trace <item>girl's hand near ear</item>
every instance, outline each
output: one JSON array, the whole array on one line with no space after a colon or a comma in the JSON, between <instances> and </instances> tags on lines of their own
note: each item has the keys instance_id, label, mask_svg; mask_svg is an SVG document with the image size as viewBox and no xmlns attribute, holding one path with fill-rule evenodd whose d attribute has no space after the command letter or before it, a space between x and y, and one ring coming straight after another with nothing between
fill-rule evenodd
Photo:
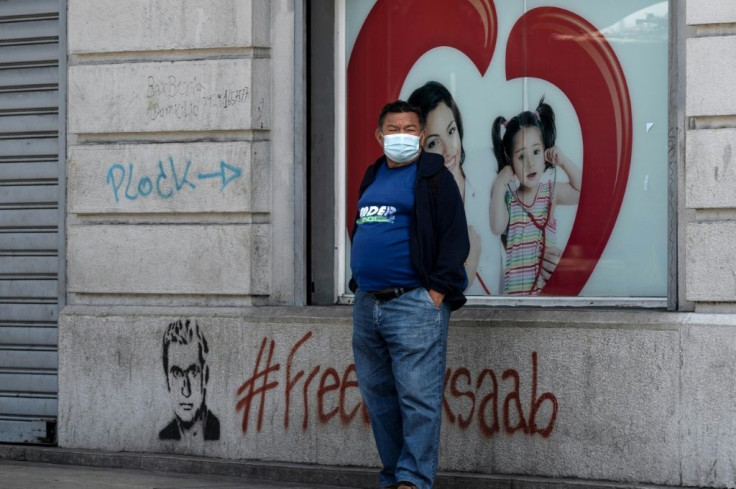
<instances>
[{"instance_id":1,"label":"girl's hand near ear","mask_svg":"<svg viewBox=\"0 0 736 489\"><path fill-rule=\"evenodd\" d=\"M554 146L545 150L545 160L554 166L562 169L568 177L569 182L559 183L556 188L555 198L555 202L564 205L574 205L578 203L579 199L582 180L582 173L580 168L575 164L570 161L558 147Z\"/></svg>"},{"instance_id":2,"label":"girl's hand near ear","mask_svg":"<svg viewBox=\"0 0 736 489\"><path fill-rule=\"evenodd\" d=\"M496 177L496 181L494 182L494 186L497 185L505 187L514 180L515 176L513 169L510 165L506 165L508 166L503 167Z\"/></svg>"},{"instance_id":3,"label":"girl's hand near ear","mask_svg":"<svg viewBox=\"0 0 736 489\"><path fill-rule=\"evenodd\" d=\"M554 146L545 150L545 161L546 161L554 166L560 166L564 169L569 160L567 158L561 150L556 146Z\"/></svg>"}]
</instances>

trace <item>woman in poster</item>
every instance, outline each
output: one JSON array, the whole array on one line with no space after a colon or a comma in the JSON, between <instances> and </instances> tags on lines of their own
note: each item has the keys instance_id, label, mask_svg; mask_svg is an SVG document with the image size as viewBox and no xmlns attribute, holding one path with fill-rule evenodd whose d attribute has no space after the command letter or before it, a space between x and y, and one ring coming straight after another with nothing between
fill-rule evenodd
<instances>
[{"instance_id":1,"label":"woman in poster","mask_svg":"<svg viewBox=\"0 0 736 489\"><path fill-rule=\"evenodd\" d=\"M444 155L445 165L452 174L457 184L464 202L466 202L466 187L470 187L462 167L464 163L465 153L462 143L463 129L461 114L452 96L445 86L435 81L430 81L415 90L408 99L409 103L419 108L426 123L425 129L426 135L423 149L428 152ZM471 224L468 231L471 246L469 255L466 262L466 270L468 277L468 286L466 291L471 288L476 280L486 295L490 295L490 291L478 274L478 270L481 248L480 237Z\"/></svg>"},{"instance_id":2,"label":"woman in poster","mask_svg":"<svg viewBox=\"0 0 736 489\"><path fill-rule=\"evenodd\" d=\"M561 254L556 242L556 221L554 215L556 205L576 205L579 200L582 177L581 169L574 164L555 146L556 132L554 111L542 98L536 110L523 112L509 120L502 117L495 118L492 128L493 150L498 163L498 174L492 186L490 209L490 223L492 232L500 236L505 248L505 264L503 290L505 295L538 295L555 269ZM568 176L569 182L557 182L557 171L558 167Z\"/></svg>"}]
</instances>

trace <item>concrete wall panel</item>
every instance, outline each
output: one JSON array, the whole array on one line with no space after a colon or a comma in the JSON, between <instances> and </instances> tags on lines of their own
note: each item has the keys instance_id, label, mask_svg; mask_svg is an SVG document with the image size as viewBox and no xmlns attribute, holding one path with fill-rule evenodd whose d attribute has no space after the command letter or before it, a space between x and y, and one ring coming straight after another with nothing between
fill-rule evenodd
<instances>
[{"instance_id":1,"label":"concrete wall panel","mask_svg":"<svg viewBox=\"0 0 736 489\"><path fill-rule=\"evenodd\" d=\"M736 202L736 187L733 183L736 179L736 166L734 146L736 139L736 129L701 130L687 131L686 206L690 208L733 208Z\"/></svg>"},{"instance_id":2,"label":"concrete wall panel","mask_svg":"<svg viewBox=\"0 0 736 489\"><path fill-rule=\"evenodd\" d=\"M304 180L306 174L303 133L303 121L298 117L306 103L297 92L299 85L296 79L301 79L306 73L294 71L300 55L295 49L295 35L301 28L296 22L294 0L271 2L274 41L272 49L273 91L273 123L270 135L274 143L272 147L273 189L274 206L272 216L273 235L280 237L273 242L272 254L278 266L274 268L272 303L285 305L290 304L301 305L305 303L306 291L298 284L307 282L299 278L307 276L303 266L306 249L303 230L306 223L306 199ZM332 214L325 219L334 219Z\"/></svg>"},{"instance_id":3,"label":"concrete wall panel","mask_svg":"<svg viewBox=\"0 0 736 489\"><path fill-rule=\"evenodd\" d=\"M251 203L253 212L272 212L272 190L273 188L272 175L271 145L270 141L257 141L252 144L252 165L251 180Z\"/></svg>"},{"instance_id":4,"label":"concrete wall panel","mask_svg":"<svg viewBox=\"0 0 736 489\"><path fill-rule=\"evenodd\" d=\"M270 90L269 59L216 60L73 66L69 68L69 88L68 129L70 133L107 133L268 129L270 125Z\"/></svg>"},{"instance_id":5,"label":"concrete wall panel","mask_svg":"<svg viewBox=\"0 0 736 489\"><path fill-rule=\"evenodd\" d=\"M215 3L208 0L141 0L122 2L118 0L68 0L69 34L69 52L74 54L167 50L200 49L232 47L268 46L270 41L268 0L219 0Z\"/></svg>"},{"instance_id":6,"label":"concrete wall panel","mask_svg":"<svg viewBox=\"0 0 736 489\"><path fill-rule=\"evenodd\" d=\"M174 417L162 365L162 337L167 324L185 311L147 312L145 316L125 315L106 308L106 315L85 309L67 311L60 325L60 446L132 451L184 453L235 459L256 459L339 465L378 465L378 461L352 369L350 308L304 308L250 309L246 312L200 310L195 314L209 345L208 363L210 371L205 404L220 419L220 440L179 441L159 440L159 431ZM440 469L499 474L519 474L675 484L679 481L680 457L679 331L666 323L666 315L611 313L604 318L586 312L571 318L569 313L525 311L488 320L455 318L450 330ZM654 319L655 326L636 330L628 324ZM534 326L544 316L546 328Z\"/></svg>"},{"instance_id":7,"label":"concrete wall panel","mask_svg":"<svg viewBox=\"0 0 736 489\"><path fill-rule=\"evenodd\" d=\"M687 40L686 55L687 62L686 71L686 115L691 116L708 116L731 115L736 114L736 84L732 82L736 77L736 36L692 38Z\"/></svg>"},{"instance_id":8,"label":"concrete wall panel","mask_svg":"<svg viewBox=\"0 0 736 489\"><path fill-rule=\"evenodd\" d=\"M271 226L266 224L252 225L251 247L250 251L251 255L251 263L250 286L252 295L269 295L271 291L272 277L272 270L271 266L273 262L272 253L272 247Z\"/></svg>"},{"instance_id":9,"label":"concrete wall panel","mask_svg":"<svg viewBox=\"0 0 736 489\"><path fill-rule=\"evenodd\" d=\"M686 282L687 299L693 301L716 302L736 302L736 257L733 252L733 245L736 241L736 221L689 223L686 232L686 265L687 269Z\"/></svg>"},{"instance_id":10,"label":"concrete wall panel","mask_svg":"<svg viewBox=\"0 0 736 489\"><path fill-rule=\"evenodd\" d=\"M731 0L687 0L686 5L686 22L691 25L704 24L710 24L731 23L736 22L736 4Z\"/></svg>"},{"instance_id":11,"label":"concrete wall panel","mask_svg":"<svg viewBox=\"0 0 736 489\"><path fill-rule=\"evenodd\" d=\"M732 326L710 325L692 327L683 331L682 341L683 349L682 395L683 403L683 465L683 485L701 487L736 487L736 481L736 386L736 329ZM712 316L713 323L718 322L718 316Z\"/></svg>"},{"instance_id":12,"label":"concrete wall panel","mask_svg":"<svg viewBox=\"0 0 736 489\"><path fill-rule=\"evenodd\" d=\"M69 292L86 293L169 294L225 294L246 295L251 293L252 225L122 225L92 225L70 226L68 232L68 288Z\"/></svg>"},{"instance_id":13,"label":"concrete wall panel","mask_svg":"<svg viewBox=\"0 0 736 489\"><path fill-rule=\"evenodd\" d=\"M264 158L251 149L254 143L242 142L223 143L153 144L131 145L77 146L69 148L68 179L69 211L76 214L103 213L188 213L209 212L242 213L265 210L262 196L256 197L256 192L261 193L269 187L262 182L268 178L268 166L263 164ZM267 143L255 143L262 153Z\"/></svg>"},{"instance_id":14,"label":"concrete wall panel","mask_svg":"<svg viewBox=\"0 0 736 489\"><path fill-rule=\"evenodd\" d=\"M446 394L456 418L444 440L444 462L452 470L515 474L537 474L555 477L571 476L594 479L632 480L674 483L678 467L678 392L677 365L679 360L677 332L671 331L642 331L554 327L542 330L513 326L495 329L453 327L448 354L448 365L453 371ZM491 392L489 379L485 378L481 388L476 388L484 369L491 369L497 376L499 432L489 438L483 433L478 416L465 430L461 425L461 418L470 416L472 405L467 396L453 396L453 389L460 393L475 392L477 417L482 397ZM520 377L520 410L515 408L514 389L515 371ZM547 392L557 400L557 418L552 425L552 401L540 401ZM528 430L514 429L522 418L516 411L522 412ZM494 418L486 405L483 418L488 422ZM468 367L469 378L458 374L463 366ZM544 430L551 427L549 437L544 439Z\"/></svg>"}]
</instances>

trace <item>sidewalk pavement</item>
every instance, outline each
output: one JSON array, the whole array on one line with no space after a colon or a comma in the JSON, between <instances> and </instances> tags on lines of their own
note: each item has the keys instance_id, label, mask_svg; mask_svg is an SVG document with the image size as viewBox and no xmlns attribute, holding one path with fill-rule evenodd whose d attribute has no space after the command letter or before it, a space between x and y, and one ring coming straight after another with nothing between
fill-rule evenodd
<instances>
[{"instance_id":1,"label":"sidewalk pavement","mask_svg":"<svg viewBox=\"0 0 736 489\"><path fill-rule=\"evenodd\" d=\"M0 486L4 489L179 489L337 489L337 486L332 486L274 482L216 475L177 473L127 469L118 469L71 465L62 465L32 462L24 462L0 460Z\"/></svg>"},{"instance_id":2,"label":"sidewalk pavement","mask_svg":"<svg viewBox=\"0 0 736 489\"><path fill-rule=\"evenodd\" d=\"M377 489L378 468L332 466L249 460L231 460L170 454L123 452L24 445L0 444L0 489L258 489ZM683 489L649 484L562 479L526 476L439 472L434 487L440 489Z\"/></svg>"},{"instance_id":3,"label":"sidewalk pavement","mask_svg":"<svg viewBox=\"0 0 736 489\"><path fill-rule=\"evenodd\" d=\"M373 489L378 479L378 469L258 461L232 460L173 454L122 452L109 452L100 450L63 448L47 446L0 444L0 489L28 487L88 489L94 487L124 489L154 488L159 489L180 488L248 488L259 489L264 488L325 489L330 488ZM122 474L123 482L107 486L99 485L78 485L62 486L60 482L38 486L5 486L8 479L5 474L20 473L18 481L24 480L25 476L33 472L31 467L39 467L45 470L58 469L60 474L67 474L71 469L79 480L94 480L91 475L104 474L107 469L113 471L107 480L115 481L115 474ZM145 482L141 485L133 485L134 476L155 476L160 482L158 486ZM213 480L224 481L222 486L213 485ZM166 482L169 476L177 485ZM125 478L131 474L130 482ZM24 467L30 467L24 473Z\"/></svg>"}]
</instances>

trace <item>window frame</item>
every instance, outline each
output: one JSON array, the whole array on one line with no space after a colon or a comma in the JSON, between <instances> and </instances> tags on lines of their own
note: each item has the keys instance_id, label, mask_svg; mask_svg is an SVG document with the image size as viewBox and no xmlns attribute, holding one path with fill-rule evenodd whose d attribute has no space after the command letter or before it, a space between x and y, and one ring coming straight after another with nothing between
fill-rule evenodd
<instances>
[{"instance_id":1,"label":"window frame","mask_svg":"<svg viewBox=\"0 0 736 489\"><path fill-rule=\"evenodd\" d=\"M682 34L684 15L684 7L674 0L668 0L669 15L668 64L668 131L667 260L667 295L660 297L570 297L560 296L548 297L468 296L468 305L497 307L568 308L621 308L677 310L681 300L678 295L682 289L677 268L684 266L684 257L678 247L678 238L682 232L680 220L682 209L679 203L679 184L684 166L684 80L678 60L684 52L684 40ZM320 284L332 289L332 303L348 305L353 303L353 295L347 288L348 274L347 233L342 223L346 222L346 115L347 97L346 22L347 0L334 0L333 7L334 21L333 46L334 106L333 148L334 180L333 194L334 202L334 253L332 260L334 280L332 284ZM313 270L317 264L325 262L324 258L315 261L312 254ZM312 180L320 176L312 174Z\"/></svg>"}]
</instances>

